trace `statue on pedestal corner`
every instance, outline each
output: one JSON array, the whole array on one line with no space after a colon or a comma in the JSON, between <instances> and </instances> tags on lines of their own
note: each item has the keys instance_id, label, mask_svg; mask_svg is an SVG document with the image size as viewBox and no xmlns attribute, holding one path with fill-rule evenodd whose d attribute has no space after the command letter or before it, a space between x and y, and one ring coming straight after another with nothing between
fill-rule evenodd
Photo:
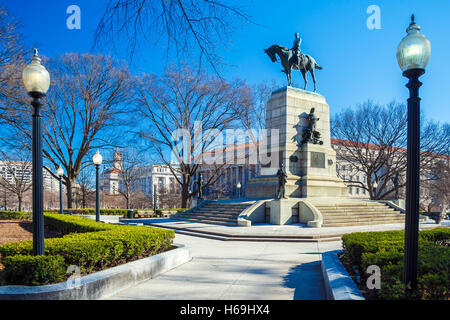
<instances>
[{"instance_id":1,"label":"statue on pedestal corner","mask_svg":"<svg viewBox=\"0 0 450 320\"><path fill-rule=\"evenodd\" d=\"M287 175L285 169L284 163L282 162L278 171L277 172L278 181L277 196L276 198L279 199L286 199L285 192L285 186L287 182Z\"/></svg>"},{"instance_id":2,"label":"statue on pedestal corner","mask_svg":"<svg viewBox=\"0 0 450 320\"><path fill-rule=\"evenodd\" d=\"M197 182L198 195L198 199L203 199L203 196L202 181L203 183L202 178L202 174L200 171Z\"/></svg>"},{"instance_id":3,"label":"statue on pedestal corner","mask_svg":"<svg viewBox=\"0 0 450 320\"><path fill-rule=\"evenodd\" d=\"M306 143L311 142L314 144L318 144L323 145L323 141L321 139L321 133L316 130L317 126L317 122L321 119L315 115L315 108L312 108L306 119L307 119L309 123L307 128L305 129L304 129L302 137L303 139L300 145L300 146Z\"/></svg>"}]
</instances>

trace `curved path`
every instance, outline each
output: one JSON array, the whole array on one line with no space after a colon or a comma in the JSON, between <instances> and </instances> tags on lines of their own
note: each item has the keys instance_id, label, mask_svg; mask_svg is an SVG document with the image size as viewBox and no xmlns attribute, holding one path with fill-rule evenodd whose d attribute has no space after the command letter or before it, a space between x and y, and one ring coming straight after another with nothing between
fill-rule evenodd
<instances>
[{"instance_id":1,"label":"curved path","mask_svg":"<svg viewBox=\"0 0 450 320\"><path fill-rule=\"evenodd\" d=\"M341 248L341 242L307 243L253 242L234 242L213 240L177 234L174 242L185 244L191 247L193 260L154 279L146 281L134 287L125 290L109 298L114 299L200 300L305 300L319 300L326 299L320 265L322 252Z\"/></svg>"}]
</instances>

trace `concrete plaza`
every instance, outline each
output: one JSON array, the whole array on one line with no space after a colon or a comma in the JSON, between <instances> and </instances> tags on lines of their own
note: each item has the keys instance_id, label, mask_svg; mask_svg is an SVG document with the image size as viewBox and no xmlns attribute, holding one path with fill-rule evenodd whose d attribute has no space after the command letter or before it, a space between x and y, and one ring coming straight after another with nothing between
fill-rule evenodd
<instances>
[{"instance_id":1,"label":"concrete plaza","mask_svg":"<svg viewBox=\"0 0 450 320\"><path fill-rule=\"evenodd\" d=\"M146 281L134 287L125 290L109 298L114 300L131 299L181 300L298 300L313 300L326 299L322 275L320 266L321 260L321 253L342 248L340 242L305 243L222 241L176 234L175 243L186 244L192 248L193 260L154 279Z\"/></svg>"}]
</instances>

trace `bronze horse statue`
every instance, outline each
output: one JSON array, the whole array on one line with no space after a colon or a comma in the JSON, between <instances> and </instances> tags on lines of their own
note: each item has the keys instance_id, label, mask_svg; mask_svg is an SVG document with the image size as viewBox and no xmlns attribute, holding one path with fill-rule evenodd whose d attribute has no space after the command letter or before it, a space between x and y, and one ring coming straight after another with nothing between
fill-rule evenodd
<instances>
[{"instance_id":1,"label":"bronze horse statue","mask_svg":"<svg viewBox=\"0 0 450 320\"><path fill-rule=\"evenodd\" d=\"M291 77L292 69L296 70L300 70L305 82L304 91L307 87L307 72L310 72L313 79L314 85L314 92L316 92L316 84L315 69L320 69L321 71L322 67L318 65L314 58L311 56L306 54L302 54L300 60L299 65L295 64L295 57L293 51L289 49L279 45L273 45L264 51L270 58L273 63L277 61L276 54L279 57L283 68L282 72L286 74L289 86L293 85L292 84L292 79Z\"/></svg>"}]
</instances>

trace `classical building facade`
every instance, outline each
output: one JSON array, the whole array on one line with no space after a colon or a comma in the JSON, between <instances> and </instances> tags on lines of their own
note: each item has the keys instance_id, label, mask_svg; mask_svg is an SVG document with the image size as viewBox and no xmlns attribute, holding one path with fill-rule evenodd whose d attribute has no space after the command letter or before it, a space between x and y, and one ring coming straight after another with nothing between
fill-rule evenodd
<instances>
[{"instance_id":1,"label":"classical building facade","mask_svg":"<svg viewBox=\"0 0 450 320\"><path fill-rule=\"evenodd\" d=\"M134 182L132 186L132 192L141 192L148 195L153 195L153 190L157 189L157 195L166 192L174 192L177 188L178 184L168 165L162 164L154 164L146 166L140 166L135 169L136 180ZM101 181L101 187L103 191L113 195L118 195L124 187L120 172L123 170L123 155L117 148L113 156L113 166L102 172Z\"/></svg>"}]
</instances>

